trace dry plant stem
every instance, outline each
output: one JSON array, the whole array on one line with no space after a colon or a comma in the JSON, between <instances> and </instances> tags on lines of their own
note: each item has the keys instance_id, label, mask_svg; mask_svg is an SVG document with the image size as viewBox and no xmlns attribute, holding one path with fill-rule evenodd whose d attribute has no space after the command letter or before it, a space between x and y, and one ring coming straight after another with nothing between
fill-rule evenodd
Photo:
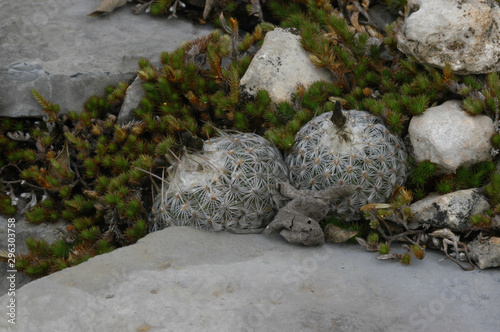
<instances>
[{"instance_id":1,"label":"dry plant stem","mask_svg":"<svg viewBox=\"0 0 500 332\"><path fill-rule=\"evenodd\" d=\"M156 1L157 0L153 0L146 2L136 5L136 8L133 8L132 11L134 14L138 14L142 12L147 10L152 4L152 3Z\"/></svg>"},{"instance_id":2,"label":"dry plant stem","mask_svg":"<svg viewBox=\"0 0 500 332\"><path fill-rule=\"evenodd\" d=\"M430 234L431 236L436 237L442 238L443 248L441 249L445 254L448 258L460 266L464 270L469 271L474 270L474 266L469 255L468 250L466 244L459 241L459 237L454 234L451 230L444 228L446 229L441 229ZM460 252L464 252L467 257L470 267L465 267L459 262ZM452 257L448 254L448 245L452 245L455 252L456 259ZM462 248L459 247L462 246Z\"/></svg>"},{"instance_id":3,"label":"dry plant stem","mask_svg":"<svg viewBox=\"0 0 500 332\"><path fill-rule=\"evenodd\" d=\"M416 242L412 240L407 235L422 234L426 231L422 230L408 230L402 233L392 236L387 235L383 230L382 227L378 226L378 230L385 240L389 242L389 243L402 239L413 244L416 244Z\"/></svg>"},{"instance_id":4,"label":"dry plant stem","mask_svg":"<svg viewBox=\"0 0 500 332\"><path fill-rule=\"evenodd\" d=\"M471 271L475 269L474 265L472 262L468 252L467 246L466 244L461 242L457 242L455 243L449 240L445 239L443 239L443 247L441 250L446 254L447 258L451 260L461 267L463 270L467 271ZM463 266L459 261L458 257L461 250L459 249L458 245L462 245L464 249L462 249L467 257L470 267ZM457 259L452 257L447 253L448 248L448 244L453 244L456 254Z\"/></svg>"},{"instance_id":5,"label":"dry plant stem","mask_svg":"<svg viewBox=\"0 0 500 332\"><path fill-rule=\"evenodd\" d=\"M23 182L24 182L23 185L25 184L31 187L37 189L44 190L46 189L42 187L37 185L32 184L25 180L18 180L14 181L2 181L2 183L11 185L12 184L17 184Z\"/></svg>"},{"instance_id":6,"label":"dry plant stem","mask_svg":"<svg viewBox=\"0 0 500 332\"><path fill-rule=\"evenodd\" d=\"M80 174L79 175L78 167L75 166L77 165L73 165L78 180L76 181L79 182L88 190L92 190L92 188L85 182Z\"/></svg>"}]
</instances>

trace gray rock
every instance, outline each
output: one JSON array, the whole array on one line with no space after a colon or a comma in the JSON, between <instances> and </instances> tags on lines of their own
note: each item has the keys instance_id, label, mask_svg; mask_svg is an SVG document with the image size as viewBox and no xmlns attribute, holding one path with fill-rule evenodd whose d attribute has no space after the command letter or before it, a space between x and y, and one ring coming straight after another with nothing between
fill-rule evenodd
<instances>
[{"instance_id":1,"label":"gray rock","mask_svg":"<svg viewBox=\"0 0 500 332\"><path fill-rule=\"evenodd\" d=\"M409 134L414 156L417 162L428 160L437 164L438 172L444 174L454 173L459 166L466 166L491 159L490 151L492 147L490 140L495 131L492 119L487 116L472 116L461 109L461 102L456 100L450 100L438 106L427 109L422 115L412 117L409 126Z\"/></svg>"},{"instance_id":2,"label":"gray rock","mask_svg":"<svg viewBox=\"0 0 500 332\"><path fill-rule=\"evenodd\" d=\"M480 269L500 266L500 237L489 237L491 238L481 239L477 238L468 245L469 252L471 257L475 262Z\"/></svg>"},{"instance_id":3,"label":"gray rock","mask_svg":"<svg viewBox=\"0 0 500 332\"><path fill-rule=\"evenodd\" d=\"M81 111L86 100L93 95L102 95L106 86L133 79L136 74L138 58L145 57L157 64L161 51L173 51L184 42L208 34L213 28L209 26L201 26L179 19L170 20L143 15L133 15L130 10L133 4L128 4L116 10L111 14L96 18L86 17L102 0L81 1L77 0L60 1L56 0L47 0L42 3L35 3L30 0L20 0L1 4L0 17L0 95L3 107L0 111L0 116L43 116L42 109L31 96L30 89L36 89L48 100L60 104L62 113L72 110Z\"/></svg>"},{"instance_id":4,"label":"gray rock","mask_svg":"<svg viewBox=\"0 0 500 332\"><path fill-rule=\"evenodd\" d=\"M134 111L139 105L141 100L144 96L145 92L142 86L142 80L137 76L134 80L132 84L127 88L125 98L118 115L117 122L122 125L134 119Z\"/></svg>"},{"instance_id":5,"label":"gray rock","mask_svg":"<svg viewBox=\"0 0 500 332\"><path fill-rule=\"evenodd\" d=\"M462 0L458 1L440 0L429 1L425 0L409 0L407 5L409 10L400 30L397 34L398 48L403 52L416 58L419 62L442 68L449 62L454 72L461 74L477 74L494 72L500 70L500 43L498 37L500 33L500 7L496 1L486 0Z\"/></svg>"},{"instance_id":6,"label":"gray rock","mask_svg":"<svg viewBox=\"0 0 500 332\"><path fill-rule=\"evenodd\" d=\"M310 246L323 245L325 242L323 231L317 221L307 216L288 209L281 209L272 222L267 227L263 233L267 235L278 233L289 242L293 244L300 244ZM327 208L329 207L325 204Z\"/></svg>"},{"instance_id":7,"label":"gray rock","mask_svg":"<svg viewBox=\"0 0 500 332\"><path fill-rule=\"evenodd\" d=\"M412 221L409 225L409 229L415 229L425 224L438 228L448 228L454 231L462 232L471 228L472 226L469 221L470 216L477 214L483 213L490 209L490 205L480 189L468 189L454 192L444 195L431 195L414 203L410 206L413 217Z\"/></svg>"},{"instance_id":8,"label":"gray rock","mask_svg":"<svg viewBox=\"0 0 500 332\"><path fill-rule=\"evenodd\" d=\"M290 101L292 93L297 92L297 85L300 81L306 88L314 82L321 80L325 81L329 81L333 80L333 75L327 70L323 68L315 68L309 58L308 52L304 50L300 44L300 37L291 30L278 28L267 33L261 48L255 55L246 72L240 81L243 91L250 95L254 96L259 89L265 89L269 92L271 99L275 102Z\"/></svg>"},{"instance_id":9,"label":"gray rock","mask_svg":"<svg viewBox=\"0 0 500 332\"><path fill-rule=\"evenodd\" d=\"M0 297L0 304L4 309L0 323L0 331L76 332L83 331L314 331L435 331L495 331L498 327L498 307L500 271L473 271L465 273L449 260L441 262L442 253L429 251L424 261L415 261L409 266L379 261L359 246L333 245L312 248L289 245L276 236L236 235L224 232L203 232L187 227L173 227L150 234L134 245L92 258L86 262L34 281L16 291L16 327L7 321L6 308L11 296ZM401 250L395 243L393 250Z\"/></svg>"},{"instance_id":10,"label":"gray rock","mask_svg":"<svg viewBox=\"0 0 500 332\"><path fill-rule=\"evenodd\" d=\"M29 224L24 217L18 216L14 218L16 220L14 229L15 231L15 254L28 254L29 252L25 242L29 237L33 237L37 239L42 239L46 241L50 244L61 238L61 233L58 228L64 228L64 222L60 222L52 224L45 223L38 225ZM0 295L7 293L8 289L9 280L7 280L8 271L13 269L5 262L0 262ZM8 246L8 233L7 220L4 216L0 215L0 249L7 250ZM16 273L16 284L18 288L32 281L33 279L20 272Z\"/></svg>"},{"instance_id":11,"label":"gray rock","mask_svg":"<svg viewBox=\"0 0 500 332\"><path fill-rule=\"evenodd\" d=\"M273 234L278 233L291 243L296 244L301 244L309 246L323 245L325 242L325 236L318 222L323 220L329 212L332 199L343 197L351 194L359 187L354 185L332 186L319 191L307 190L297 190L290 184L284 181L278 185L279 189L279 195L275 199L276 205L281 206L284 201L291 199L285 206L281 208L271 223L264 229L264 234Z\"/></svg>"},{"instance_id":12,"label":"gray rock","mask_svg":"<svg viewBox=\"0 0 500 332\"><path fill-rule=\"evenodd\" d=\"M378 29L382 30L385 26L390 24L397 20L398 16L394 14L391 13L384 4L378 4L369 8L368 13L372 22L376 25Z\"/></svg>"}]
</instances>

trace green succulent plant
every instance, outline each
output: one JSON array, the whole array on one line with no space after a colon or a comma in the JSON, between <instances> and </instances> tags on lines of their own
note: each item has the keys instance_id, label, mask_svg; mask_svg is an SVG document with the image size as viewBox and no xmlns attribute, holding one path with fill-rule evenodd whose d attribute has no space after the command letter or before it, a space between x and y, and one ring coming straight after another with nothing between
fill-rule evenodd
<instances>
[{"instance_id":1,"label":"green succulent plant","mask_svg":"<svg viewBox=\"0 0 500 332\"><path fill-rule=\"evenodd\" d=\"M118 125L116 118L129 84L125 82L106 88L103 96L91 96L81 110L61 114L59 106L46 100L37 91L32 92L45 114L43 120L0 118L0 213L12 216L19 212L17 203L21 194L34 198L26 214L30 222L37 224L62 219L68 223L65 239L51 246L41 241L30 240L30 254L19 258L16 265L31 276L41 276L82 262L91 257L134 242L151 230L177 223L188 223L211 229L222 229L230 227L253 228L265 225L272 203L268 197L248 200L253 189L266 187L243 181L238 184L247 195L237 197L240 212L230 211L236 222L220 217L225 205L220 202L207 209L202 197L208 190L198 187L196 193L183 192L182 197L189 206L174 213L177 222L168 211L175 199L168 192L153 199L152 174L160 177L162 168L177 165L176 157L183 156L184 134L213 143L218 141L216 128L253 133L264 137L282 152L289 153L301 128L314 117L335 110L329 99L339 100L345 109L364 110L379 118L373 128L381 128L383 122L390 134L379 132L378 136L406 135L409 118L423 113L428 106L453 98L463 98L465 110L472 115L486 114L499 120L500 79L496 73L482 76L455 76L448 65L442 70L421 65L398 51L395 36L397 23L387 26L384 31L371 30L360 21L354 26L357 9L346 2L301 0L285 1L268 0L260 2L264 17L277 26L297 28L313 63L330 71L335 79L330 82L316 82L307 89L299 85L291 103L273 105L266 90L260 90L255 98L248 98L240 89L239 82L268 31L274 29L275 25L262 23L242 34L235 18L218 19L219 31L183 44L177 51L160 53L160 68L145 59L139 59L138 75L142 80L145 94L130 123ZM486 220L496 220L500 212L500 178L489 162L458 170L456 174L446 177L435 176L432 163L425 162L415 166L409 157L410 172L407 186L418 200L435 190L442 193L472 187L483 187L492 205L491 214L476 217L476 223L486 225ZM373 161L379 166L372 168L349 155L339 156L346 173L324 183L329 184L343 180L342 176L372 183L372 189L364 189L349 201L336 203L335 209L347 213L367 197L377 197L382 191L384 198L403 177L402 170L392 171L393 164ZM408 232L402 227L411 216L407 198L403 207L382 208L375 206L368 219L370 227L391 244L394 215L398 215L399 231ZM305 174L297 173L299 154L295 155L295 178L310 186L314 178L316 187L324 179L325 171L335 172L328 163L316 163L315 148L308 156ZM367 149L358 154L366 156L378 155L405 163L402 153L386 156L391 146L382 144L378 149ZM149 2L153 14L166 14L173 0ZM237 1L222 1L212 12L238 13ZM218 220L212 225L198 210L214 212L213 206L220 207ZM221 151L205 151L203 159L195 152L184 156L195 163ZM226 189L213 184L208 188L219 197L229 197ZM405 0L384 1L395 10L402 10ZM229 184L235 180L228 163L228 173L221 178ZM146 221L153 205L157 212L155 221ZM492 138L493 148L500 148L499 133ZM344 129L335 133L342 141L349 136ZM380 180L379 167L389 180ZM242 207L250 212L250 217L243 216ZM241 157L245 164L252 162L246 157ZM194 218L179 217L184 213ZM221 166L218 160L210 163ZM346 171L351 164L353 172ZM272 172L263 166L262 171Z\"/></svg>"}]
</instances>

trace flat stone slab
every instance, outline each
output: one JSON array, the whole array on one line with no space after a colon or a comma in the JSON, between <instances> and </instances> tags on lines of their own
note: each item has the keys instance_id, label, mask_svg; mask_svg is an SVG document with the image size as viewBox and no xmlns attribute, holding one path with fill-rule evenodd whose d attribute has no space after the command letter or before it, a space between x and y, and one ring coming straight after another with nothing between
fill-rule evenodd
<instances>
[{"instance_id":1,"label":"flat stone slab","mask_svg":"<svg viewBox=\"0 0 500 332\"><path fill-rule=\"evenodd\" d=\"M32 282L16 291L16 326L7 322L6 307L10 298L7 294L0 298L1 313L0 330L5 331L273 331L493 331L498 328L498 306L500 295L500 269L466 272L450 261L438 262L443 255L430 251L425 259L405 266L395 262L382 262L356 245L330 244L320 247L304 247L291 245L279 236L249 235L205 232L186 227L174 227L150 234L134 245L92 258L84 263Z\"/></svg>"},{"instance_id":2,"label":"flat stone slab","mask_svg":"<svg viewBox=\"0 0 500 332\"><path fill-rule=\"evenodd\" d=\"M30 90L35 88L48 100L60 104L62 113L72 110L81 111L86 100L94 94L101 95L106 86L133 79L138 68L137 61L143 56L158 64L161 51L173 51L185 41L189 41L209 33L214 29L210 26L194 25L189 21L178 19L155 18L148 14L134 15L131 11L132 3L116 9L113 13L96 18L86 16L103 0L44 0L43 2L31 0L0 2L0 116L39 116L44 114L31 95Z\"/></svg>"}]
</instances>

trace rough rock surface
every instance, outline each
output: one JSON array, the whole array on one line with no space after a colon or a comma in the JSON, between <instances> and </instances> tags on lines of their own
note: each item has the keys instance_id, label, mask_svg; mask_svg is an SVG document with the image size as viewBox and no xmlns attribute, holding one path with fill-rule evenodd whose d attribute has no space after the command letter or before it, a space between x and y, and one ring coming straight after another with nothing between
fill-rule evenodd
<instances>
[{"instance_id":1,"label":"rough rock surface","mask_svg":"<svg viewBox=\"0 0 500 332\"><path fill-rule=\"evenodd\" d=\"M134 119L134 111L139 105L141 100L144 96L145 92L142 86L142 80L137 76L134 80L132 84L127 88L125 98L121 107L120 111L118 115L117 122L120 124L124 124Z\"/></svg>"},{"instance_id":2,"label":"rough rock surface","mask_svg":"<svg viewBox=\"0 0 500 332\"><path fill-rule=\"evenodd\" d=\"M278 28L267 33L261 48L255 55L246 72L239 82L245 92L252 96L256 94L259 89L265 89L269 92L271 99L275 102L290 101L292 93L297 92L297 85L300 81L306 88L314 82L320 80L329 81L333 80L333 76L327 69L314 67L309 58L309 53L303 49L300 43L300 36L292 32L295 30Z\"/></svg>"},{"instance_id":3,"label":"rough rock surface","mask_svg":"<svg viewBox=\"0 0 500 332\"><path fill-rule=\"evenodd\" d=\"M409 0L408 5L409 11L397 36L398 48L403 52L414 57L420 62L443 68L448 62L454 71L460 74L474 74L494 72L500 70L500 6L496 1L488 0L462 0L458 1L442 0Z\"/></svg>"},{"instance_id":4,"label":"rough rock surface","mask_svg":"<svg viewBox=\"0 0 500 332\"><path fill-rule=\"evenodd\" d=\"M25 242L29 237L33 237L37 239L42 239L46 241L50 244L62 237L58 228L64 229L64 223L60 222L52 224L46 223L39 225L33 225L28 223L24 217L16 216L15 218L15 227L11 229L15 230L15 250L16 254L28 254L29 252ZM7 218L0 214L0 250L6 250L8 247L8 235ZM0 262L0 295L7 293L8 289L7 271L12 269L8 267L7 262ZM19 273L17 281L17 287L20 287L30 282L32 279L23 274Z\"/></svg>"},{"instance_id":5,"label":"rough rock surface","mask_svg":"<svg viewBox=\"0 0 500 332\"><path fill-rule=\"evenodd\" d=\"M461 102L456 100L450 100L438 106L427 109L422 115L412 117L409 126L409 134L414 156L417 162L428 160L437 164L438 172L448 174L452 173L460 166L465 166L491 159L490 151L492 146L490 140L495 131L492 119L487 116L472 116L461 109Z\"/></svg>"},{"instance_id":6,"label":"rough rock surface","mask_svg":"<svg viewBox=\"0 0 500 332\"><path fill-rule=\"evenodd\" d=\"M330 210L331 201L335 198L338 198L350 195L357 189L357 186L351 185L340 186L336 187L332 186L319 191L307 190L297 190L290 184L286 182L282 182L277 185L281 197L275 197L277 205L281 206L283 201L291 199L285 206L280 209L272 222L264 229L264 234L273 234L278 233L291 243L296 244L301 244L309 246L322 245L325 243L325 236L318 222L323 220Z\"/></svg>"},{"instance_id":7,"label":"rough rock surface","mask_svg":"<svg viewBox=\"0 0 500 332\"><path fill-rule=\"evenodd\" d=\"M376 25L378 29L382 30L386 25L390 24L395 21L398 17L397 15L391 13L384 4L379 3L369 8L368 13L372 22Z\"/></svg>"},{"instance_id":8,"label":"rough rock surface","mask_svg":"<svg viewBox=\"0 0 500 332\"><path fill-rule=\"evenodd\" d=\"M53 0L46 0L42 3L29 0L0 3L0 97L2 101L1 116L43 116L42 109L31 96L30 89L36 89L48 100L60 104L62 113L72 110L79 111L83 110L83 103L92 95L102 95L106 86L133 79L136 73L138 58L145 57L157 64L161 51L173 51L185 41L207 34L213 29L209 26L201 26L179 19L154 18L149 15L135 15L130 11L132 4L128 4L115 10L112 14L94 18L85 16L103 0L69 0L65 1Z\"/></svg>"},{"instance_id":9,"label":"rough rock surface","mask_svg":"<svg viewBox=\"0 0 500 332\"><path fill-rule=\"evenodd\" d=\"M469 244L468 247L471 257L476 263L479 268L483 269L491 267L496 267L500 266L500 237L492 237L487 239L476 239Z\"/></svg>"},{"instance_id":10,"label":"rough rock surface","mask_svg":"<svg viewBox=\"0 0 500 332\"><path fill-rule=\"evenodd\" d=\"M468 189L454 192L444 195L430 195L425 198L414 203L410 206L413 217L412 221L409 225L413 230L423 224L428 224L434 227L443 228L448 228L454 231L464 231L472 227L469 221L470 216L486 212L490 207L486 198L482 193L480 189Z\"/></svg>"},{"instance_id":11,"label":"rough rock surface","mask_svg":"<svg viewBox=\"0 0 500 332\"><path fill-rule=\"evenodd\" d=\"M299 244L309 246L323 245L325 242L324 234L318 222L315 220L307 216L285 208L280 210L273 221L265 230L265 234L270 235L268 234L278 233L289 242L293 244ZM328 208L327 203L324 207Z\"/></svg>"},{"instance_id":12,"label":"rough rock surface","mask_svg":"<svg viewBox=\"0 0 500 332\"><path fill-rule=\"evenodd\" d=\"M500 296L500 274L497 270L464 272L449 260L440 262L443 253L430 251L424 260L413 262L410 266L380 261L359 246L327 245L320 247L300 247L290 245L278 236L242 235L198 231L189 227L173 227L147 235L136 244L90 259L84 263L32 282L16 291L16 326L7 322L6 308L10 296L0 297L1 312L0 331L66 332L71 331L151 331L362 331L495 331L498 327L498 300Z\"/></svg>"}]
</instances>

